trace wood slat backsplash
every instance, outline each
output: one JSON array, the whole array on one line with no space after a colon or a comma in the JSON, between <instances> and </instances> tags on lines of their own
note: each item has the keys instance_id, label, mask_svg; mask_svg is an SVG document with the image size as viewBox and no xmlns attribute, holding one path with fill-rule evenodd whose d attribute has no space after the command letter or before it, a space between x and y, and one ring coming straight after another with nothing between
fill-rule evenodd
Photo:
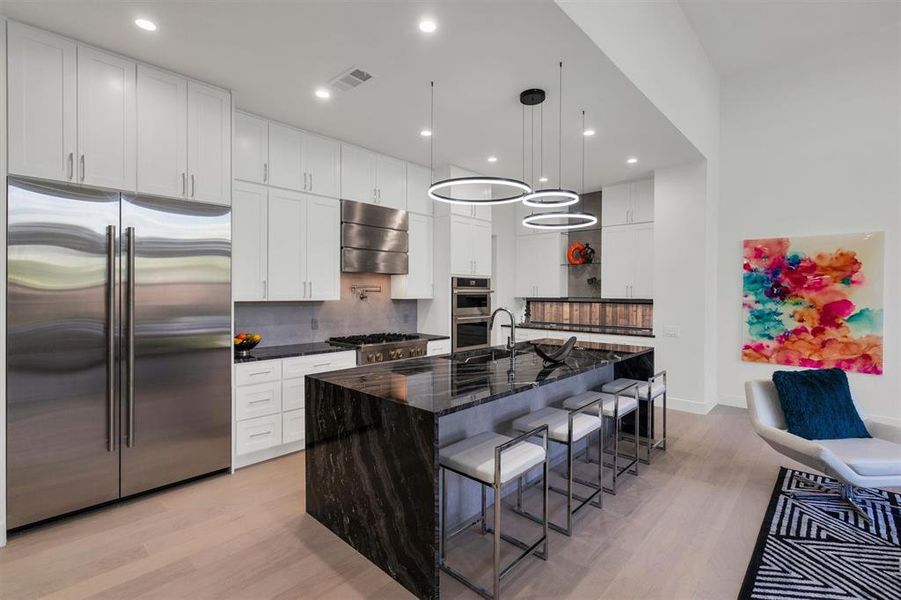
<instances>
[{"instance_id":1,"label":"wood slat backsplash","mask_svg":"<svg viewBox=\"0 0 901 600\"><path fill-rule=\"evenodd\" d=\"M545 301L531 300L529 304L530 321L534 322L573 325L642 328L652 329L653 325L653 305L646 303L624 303Z\"/></svg>"}]
</instances>

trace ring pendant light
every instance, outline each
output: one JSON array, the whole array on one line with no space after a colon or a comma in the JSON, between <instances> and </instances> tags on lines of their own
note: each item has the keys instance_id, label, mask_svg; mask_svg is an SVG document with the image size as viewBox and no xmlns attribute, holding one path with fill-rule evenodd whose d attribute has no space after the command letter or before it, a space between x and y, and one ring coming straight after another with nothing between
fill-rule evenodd
<instances>
[{"instance_id":1,"label":"ring pendant light","mask_svg":"<svg viewBox=\"0 0 901 600\"><path fill-rule=\"evenodd\" d=\"M563 104L562 85L562 75L563 65L562 60L559 64L559 85L558 144L558 170L557 175L558 187L554 189L550 188L540 189L526 195L522 201L524 205L535 208L562 208L579 202L580 196L575 192L562 187L562 108ZM523 105L542 105L545 98L544 92L540 90L526 90L520 94L520 100ZM542 167L538 170L543 176L543 109L542 109L540 154ZM541 92L539 97L533 92Z\"/></svg>"},{"instance_id":2,"label":"ring pendant light","mask_svg":"<svg viewBox=\"0 0 901 600\"><path fill-rule=\"evenodd\" d=\"M474 177L459 177L446 179L432 183L428 189L428 195L432 200L452 204L464 205L489 206L507 204L521 201L526 195L532 192L532 188L525 182L512 178L488 176L478 176ZM434 119L434 82L431 82L431 93L430 130L433 134L430 138L430 164L433 156L432 146L435 138ZM484 188L487 184L493 190L499 188L505 192L501 198L486 197L481 199L474 196L484 195ZM461 189L465 190L472 187L476 193L471 197L460 193ZM445 193L437 193L442 190L449 190Z\"/></svg>"},{"instance_id":3,"label":"ring pendant light","mask_svg":"<svg viewBox=\"0 0 901 600\"><path fill-rule=\"evenodd\" d=\"M596 224L598 220L596 216L587 212L580 212L556 211L535 214L531 214L523 218L522 225L529 228L543 230L569 230L589 227ZM585 147L584 135L582 141L581 184L581 189L584 193ZM582 129L584 132L585 111L582 110Z\"/></svg>"}]
</instances>

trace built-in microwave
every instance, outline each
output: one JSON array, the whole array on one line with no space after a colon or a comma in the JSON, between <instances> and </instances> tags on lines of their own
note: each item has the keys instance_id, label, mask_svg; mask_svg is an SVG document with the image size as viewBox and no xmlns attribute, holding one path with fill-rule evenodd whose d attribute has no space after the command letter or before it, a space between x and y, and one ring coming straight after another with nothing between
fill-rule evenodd
<instances>
[{"instance_id":1,"label":"built-in microwave","mask_svg":"<svg viewBox=\"0 0 901 600\"><path fill-rule=\"evenodd\" d=\"M453 277L451 286L452 292L452 351L457 352L486 348L490 346L491 334L489 324L491 312L491 288L489 278Z\"/></svg>"}]
</instances>

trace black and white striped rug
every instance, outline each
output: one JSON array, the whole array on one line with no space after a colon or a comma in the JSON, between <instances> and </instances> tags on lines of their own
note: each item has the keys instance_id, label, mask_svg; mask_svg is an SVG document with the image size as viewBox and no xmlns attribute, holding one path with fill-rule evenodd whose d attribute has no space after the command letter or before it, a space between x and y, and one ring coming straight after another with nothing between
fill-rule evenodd
<instances>
[{"instance_id":1,"label":"black and white striped rug","mask_svg":"<svg viewBox=\"0 0 901 600\"><path fill-rule=\"evenodd\" d=\"M827 477L792 470L782 467L738 599L806 599L901 599L901 543L899 539L901 520L898 507L893 511L877 503L869 504L872 523L868 523L841 501L839 497L794 500L786 492L810 490L792 476L796 472L819 482L835 482ZM896 507L901 506L901 495L875 489L859 491L863 497L880 497Z\"/></svg>"}]
</instances>

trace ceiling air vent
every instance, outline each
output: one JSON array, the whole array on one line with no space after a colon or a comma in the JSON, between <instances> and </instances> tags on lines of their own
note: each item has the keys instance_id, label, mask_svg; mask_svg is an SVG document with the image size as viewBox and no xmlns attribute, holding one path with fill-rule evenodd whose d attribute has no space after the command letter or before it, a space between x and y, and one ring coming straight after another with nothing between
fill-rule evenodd
<instances>
[{"instance_id":1,"label":"ceiling air vent","mask_svg":"<svg viewBox=\"0 0 901 600\"><path fill-rule=\"evenodd\" d=\"M349 91L366 82L372 78L371 74L359 68L354 67L342 73L329 82L330 87L337 91Z\"/></svg>"}]
</instances>

